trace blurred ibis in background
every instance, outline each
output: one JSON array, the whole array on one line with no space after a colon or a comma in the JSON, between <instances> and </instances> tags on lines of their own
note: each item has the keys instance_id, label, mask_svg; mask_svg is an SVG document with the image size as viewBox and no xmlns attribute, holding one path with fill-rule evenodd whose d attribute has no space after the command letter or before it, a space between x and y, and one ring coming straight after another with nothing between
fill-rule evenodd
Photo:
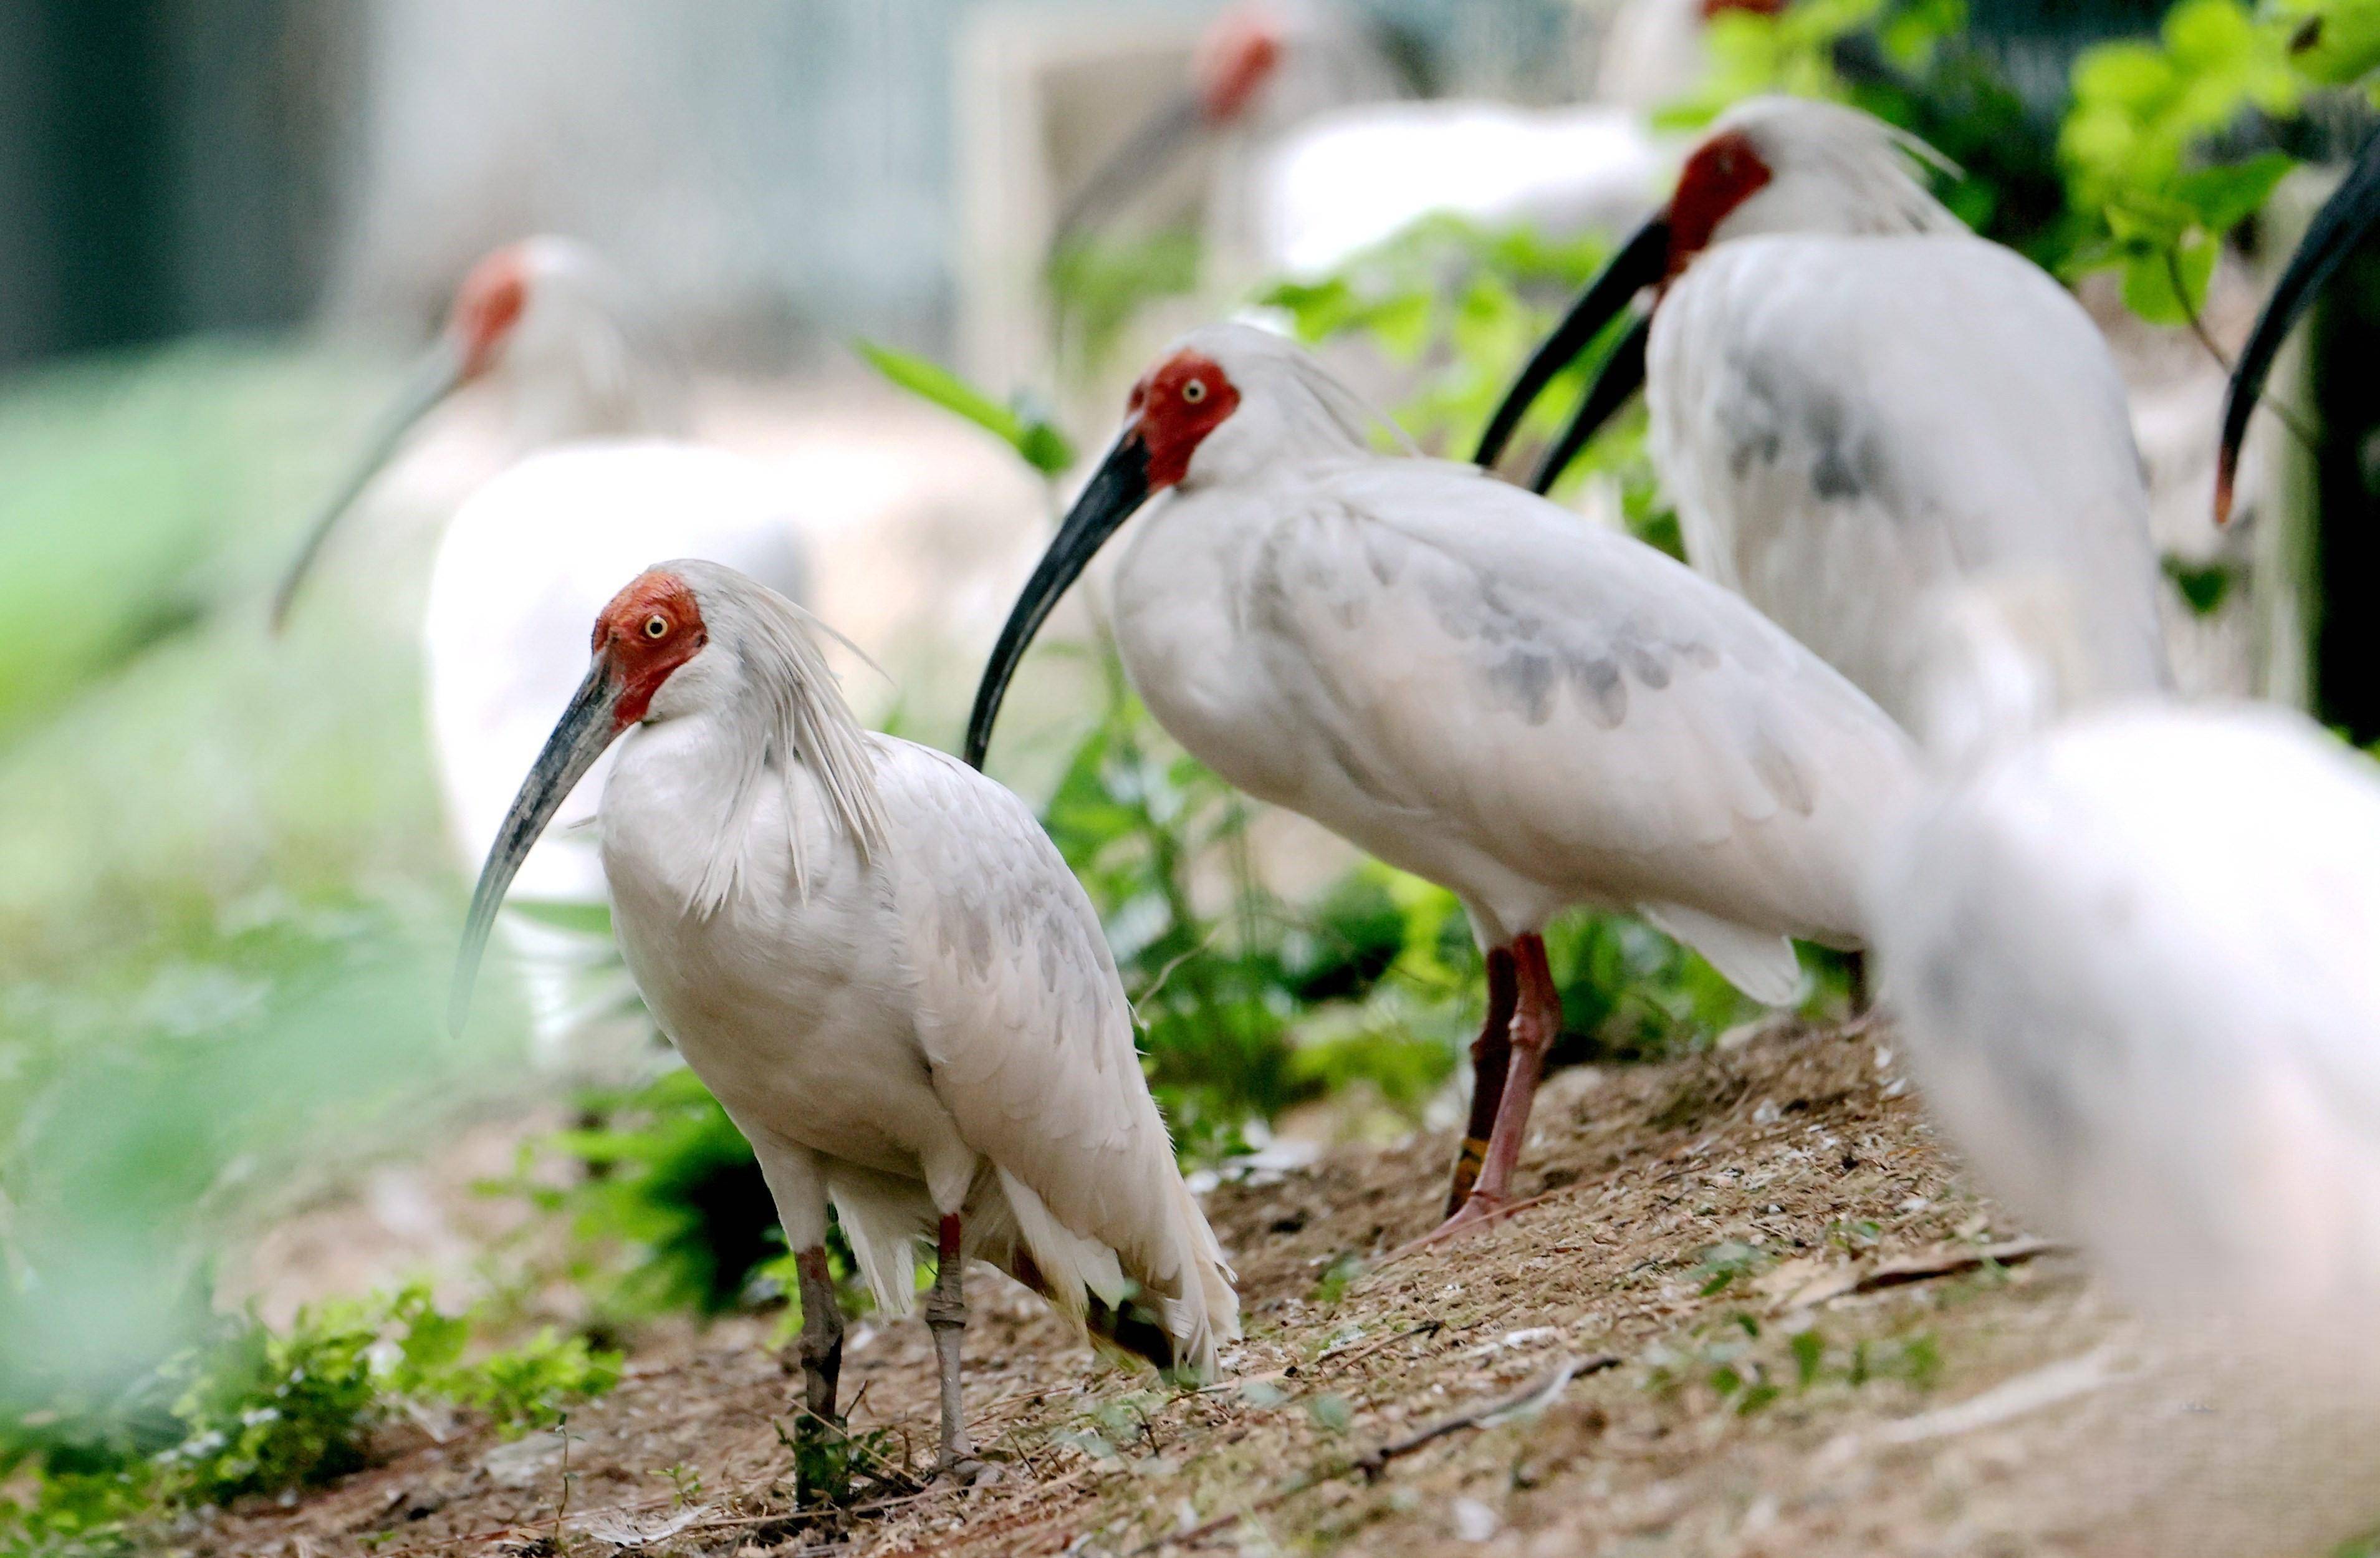
<instances>
[{"instance_id":1,"label":"blurred ibis in background","mask_svg":"<svg viewBox=\"0 0 2380 1558\"><path fill-rule=\"evenodd\" d=\"M1743 595L1906 723L1916 717L1925 632L1946 590L2005 573L2058 579L2075 605L2091 698L2161 689L2170 683L2158 599L2164 586L2123 385L2104 339L2077 301L2029 260L1975 236L1922 186L1918 168L1939 160L1922 143L1860 112L1828 103L1766 97L1742 103L1717 121L1688 157L1669 206L1639 229L1531 360L1489 425L1477 457L1492 466L1535 397L1648 288L1653 308L1624 324L1575 420L1546 456L1532 485L1542 493L1641 383L1651 400L1651 454L1696 568Z\"/></svg>"},{"instance_id":2,"label":"blurred ibis in background","mask_svg":"<svg viewBox=\"0 0 2380 1558\"><path fill-rule=\"evenodd\" d=\"M1223 242L1254 275L1321 274L1430 214L1447 212L1485 223L1526 223L1545 233L1562 234L1632 225L1652 206L1665 159L1650 131L1649 112L1690 91L1702 74L1701 24L1720 10L1774 11L1778 0L1630 0L1614 24L1597 77L1600 102L1538 108L1479 99L1415 100L1402 91L1388 43L1350 8L1317 3L1250 3L1226 8L1208 28L1193 57L1193 79L1182 96L1157 111L1075 189L1054 225L1053 248L1097 229L1116 216L1170 164L1199 142L1235 134L1249 141L1245 155L1226 163L1213 215Z\"/></svg>"},{"instance_id":3,"label":"blurred ibis in background","mask_svg":"<svg viewBox=\"0 0 2380 1558\"><path fill-rule=\"evenodd\" d=\"M1949 686L1930 692L1927 745L1942 781L1890 834L1869 895L1873 950L1891 988L1914 1076L1985 1186L2046 1230L2082 1240L2135 1302L2150 1309L2265 1326L2302 1345L2301 1323L2342 1321L2365 1346L2380 1286L2380 767L2301 715L2270 706L2131 700L2056 716L2087 668L2061 596L2039 592L2013 615L2001 601L1955 603L1945 622L1966 640Z\"/></svg>"},{"instance_id":4,"label":"blurred ibis in background","mask_svg":"<svg viewBox=\"0 0 2380 1558\"><path fill-rule=\"evenodd\" d=\"M1219 1342L1237 1335L1237 1304L1218 1243L1184 1184L1135 1053L1131 1011L1094 909L1060 854L1016 797L942 752L861 730L840 696L804 611L756 581L712 562L666 562L636 577L596 618L590 663L504 818L475 893L456 978L455 1024L504 894L565 800L616 743L600 809L601 856L622 952L650 1012L755 1148L798 1265L808 1409L832 1420L843 1333L824 1246L830 1201L880 1306L893 1316L913 1307L915 1247L931 1239L940 1262L925 1311L939 1355L944 1468L973 1471L959 1395L964 1265L983 1260L1032 1287L1104 1342L1196 1377L1212 1377Z\"/></svg>"},{"instance_id":5,"label":"blurred ibis in background","mask_svg":"<svg viewBox=\"0 0 2380 1558\"><path fill-rule=\"evenodd\" d=\"M585 628L625 578L659 555L686 554L726 563L796 600L808 591L807 549L783 483L755 460L674 437L685 420L683 380L638 336L620 277L582 244L543 236L498 250L475 265L459 290L446 328L310 532L274 603L278 622L343 517L423 419L464 385L485 382L505 396L518 462L474 492L446 526L435 557L422 631L432 750L451 825L467 866L475 866L495 838L518 780L580 673ZM599 785L589 785L520 872L528 912L506 917L506 938L520 955L540 1054L554 1061L631 1001L608 936L585 924L602 903L603 881L589 829Z\"/></svg>"},{"instance_id":6,"label":"blurred ibis in background","mask_svg":"<svg viewBox=\"0 0 2380 1558\"><path fill-rule=\"evenodd\" d=\"M1507 1201L1543 1053L1561 1021L1540 931L1564 907L1584 903L1633 908L1700 952L1749 995L1782 1005L1801 990L1792 937L1856 945L1857 889L1876 822L1912 782L1906 737L1864 694L1742 601L1655 550L1462 464L1375 453L1370 410L1293 343L1250 326L1220 323L1191 334L1133 390L1125 426L1024 590L986 669L968 729L967 758L981 762L1006 687L1035 631L1106 539L1148 505L1113 581L1114 635L1132 678L1155 717L1195 755L1246 792L1308 816L1387 861L1458 893L1488 960L1489 1014L1475 1053L1474 1114L1449 1207L1454 1227L1494 1215Z\"/></svg>"}]
</instances>

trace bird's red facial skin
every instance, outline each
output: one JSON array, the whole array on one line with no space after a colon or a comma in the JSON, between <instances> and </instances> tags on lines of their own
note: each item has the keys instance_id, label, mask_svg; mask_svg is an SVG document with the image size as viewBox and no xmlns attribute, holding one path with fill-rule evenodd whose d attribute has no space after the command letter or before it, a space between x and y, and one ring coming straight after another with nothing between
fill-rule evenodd
<instances>
[{"instance_id":1,"label":"bird's red facial skin","mask_svg":"<svg viewBox=\"0 0 2380 1558\"><path fill-rule=\"evenodd\" d=\"M1786 0L1700 0L1701 19L1707 22L1723 14L1733 12L1760 16L1776 16L1785 9Z\"/></svg>"},{"instance_id":2,"label":"bird's red facial skin","mask_svg":"<svg viewBox=\"0 0 2380 1558\"><path fill-rule=\"evenodd\" d=\"M693 590L674 574L654 569L639 576L615 596L598 617L592 639L592 652L609 657L621 693L615 705L615 728L622 729L644 720L655 694L670 675L706 646L707 631Z\"/></svg>"},{"instance_id":3,"label":"bird's red facial skin","mask_svg":"<svg viewBox=\"0 0 2380 1558\"><path fill-rule=\"evenodd\" d=\"M1158 365L1135 386L1127 409L1136 414L1138 430L1148 449L1148 481L1152 492L1179 483L1197 445L1236 409L1242 397L1218 363L1204 355L1184 350Z\"/></svg>"},{"instance_id":4,"label":"bird's red facial skin","mask_svg":"<svg viewBox=\"0 0 2380 1558\"><path fill-rule=\"evenodd\" d=\"M1675 279L1710 242L1717 225L1771 180L1772 171L1744 132L1730 131L1706 140L1687 158L1670 208L1670 250L1665 284Z\"/></svg>"},{"instance_id":5,"label":"bird's red facial skin","mask_svg":"<svg viewBox=\"0 0 2380 1558\"><path fill-rule=\"evenodd\" d=\"M458 290L450 321L450 329L464 349L464 377L475 377L489 369L508 333L516 324L527 304L528 283L519 250L507 247L485 257L474 266Z\"/></svg>"},{"instance_id":6,"label":"bird's red facial skin","mask_svg":"<svg viewBox=\"0 0 2380 1558\"><path fill-rule=\"evenodd\" d=\"M1203 116L1211 125L1226 124L1240 116L1278 67L1282 46L1279 27L1259 6L1236 8L1219 20L1202 42L1194 64L1194 77Z\"/></svg>"}]
</instances>

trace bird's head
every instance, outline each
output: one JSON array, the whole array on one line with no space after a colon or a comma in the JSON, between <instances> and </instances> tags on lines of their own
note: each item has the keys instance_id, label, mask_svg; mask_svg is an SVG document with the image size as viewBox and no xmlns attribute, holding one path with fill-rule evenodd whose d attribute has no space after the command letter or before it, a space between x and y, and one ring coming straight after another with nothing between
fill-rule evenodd
<instances>
[{"instance_id":1,"label":"bird's head","mask_svg":"<svg viewBox=\"0 0 2380 1558\"><path fill-rule=\"evenodd\" d=\"M707 701L703 663L725 658L712 649L712 630L701 596L682 563L650 568L631 581L602 609L592 630L589 670L534 763L497 834L475 889L467 922L453 994L452 1023L459 1031L484 947L505 893L544 830L575 787L622 733L638 724L685 713Z\"/></svg>"},{"instance_id":2,"label":"bird's head","mask_svg":"<svg viewBox=\"0 0 2380 1558\"><path fill-rule=\"evenodd\" d=\"M1202 118L1211 127L1228 126L1244 120L1278 72L1287 43L1286 21L1273 6L1257 1L1232 6L1220 15L1201 37L1192 57L1192 86Z\"/></svg>"},{"instance_id":3,"label":"bird's head","mask_svg":"<svg viewBox=\"0 0 2380 1558\"><path fill-rule=\"evenodd\" d=\"M1393 428L1291 340L1254 326L1232 323L1207 326L1184 337L1134 384L1120 433L1072 507L1013 609L979 684L964 753L979 768L1009 680L1038 627L1102 546L1152 495L1250 479L1281 460L1363 454L1374 424Z\"/></svg>"},{"instance_id":4,"label":"bird's head","mask_svg":"<svg viewBox=\"0 0 2380 1558\"><path fill-rule=\"evenodd\" d=\"M1203 31L1191 54L1187 82L1160 103L1076 188L1051 225L1051 258L1070 241L1099 231L1129 209L1149 187L1160 182L1194 149L1220 132L1247 126L1278 93L1276 84L1289 58L1314 54L1315 18L1281 0L1245 0L1223 10Z\"/></svg>"},{"instance_id":5,"label":"bird's head","mask_svg":"<svg viewBox=\"0 0 2380 1558\"><path fill-rule=\"evenodd\" d=\"M452 1018L459 1029L480 957L504 894L553 814L612 744L631 727L704 716L721 717L740 742L742 755L719 757L749 786L765 772L788 773L796 761L815 772L847 832L866 854L883 838L882 814L861 736L801 608L741 573L713 562L685 559L656 565L628 582L599 614L591 633L589 668L528 773L497 834L474 893L456 974ZM742 840L733 839L706 872L702 908L715 908L732 883Z\"/></svg>"},{"instance_id":6,"label":"bird's head","mask_svg":"<svg viewBox=\"0 0 2380 1558\"><path fill-rule=\"evenodd\" d=\"M273 622L279 627L319 552L364 490L403 446L413 430L453 395L468 384L497 379L547 383L567 377L581 398L624 398L632 394L633 353L625 342L624 291L612 271L593 251L575 240L544 235L504 246L480 259L464 276L439 336L420 358L365 445L316 518L274 599Z\"/></svg>"},{"instance_id":7,"label":"bird's head","mask_svg":"<svg viewBox=\"0 0 2380 1558\"><path fill-rule=\"evenodd\" d=\"M1925 143L1860 111L1828 103L1771 95L1744 102L1717 120L1685 157L1672 198L1625 242L1530 360L1492 417L1475 458L1492 467L1530 408L1556 376L1645 295L1654 301L1711 248L1736 238L1776 233L1840 234L1966 233L1964 225L1928 193L1919 176L1921 166L1951 167ZM1536 474L1534 489L1543 493L1601 423L1618 411L1642 382L1650 307L1633 312L1580 413Z\"/></svg>"}]
</instances>

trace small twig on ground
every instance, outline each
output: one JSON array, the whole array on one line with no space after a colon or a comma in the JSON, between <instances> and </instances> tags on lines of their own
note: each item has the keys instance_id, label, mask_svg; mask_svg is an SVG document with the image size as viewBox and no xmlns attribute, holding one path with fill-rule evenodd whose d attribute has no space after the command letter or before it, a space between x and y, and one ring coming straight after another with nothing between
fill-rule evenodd
<instances>
[{"instance_id":1,"label":"small twig on ground","mask_svg":"<svg viewBox=\"0 0 2380 1558\"><path fill-rule=\"evenodd\" d=\"M1127 1558L1139 1558L1172 1545L1194 1546L1220 1532L1261 1515L1322 1484L1357 1474L1375 1481L1390 1463L1455 1432L1491 1424L1500 1418L1549 1403L1572 1379L1615 1368L1623 1360L1608 1353L1585 1359L1566 1357L1517 1392L1482 1403L1406 1436L1349 1458L1329 1463L1242 1508L1186 1530L1160 1535L1134 1549Z\"/></svg>"}]
</instances>

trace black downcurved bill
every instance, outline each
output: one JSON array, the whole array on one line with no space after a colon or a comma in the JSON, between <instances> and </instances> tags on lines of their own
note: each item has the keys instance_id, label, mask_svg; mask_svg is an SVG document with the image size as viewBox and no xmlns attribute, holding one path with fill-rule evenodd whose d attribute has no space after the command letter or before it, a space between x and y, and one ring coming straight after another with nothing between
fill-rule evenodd
<instances>
[{"instance_id":1,"label":"black downcurved bill","mask_svg":"<svg viewBox=\"0 0 2380 1558\"><path fill-rule=\"evenodd\" d=\"M1577 412L1541 462L1530 482L1532 492L1546 494L1593 437L1621 410L1644 384L1646 371L1645 355L1652 316L1639 314L1607 356Z\"/></svg>"},{"instance_id":2,"label":"black downcurved bill","mask_svg":"<svg viewBox=\"0 0 2380 1558\"><path fill-rule=\"evenodd\" d=\"M987 663L973 707L965 737L965 761L980 771L997 715L1011 678L1036 633L1103 543L1150 496L1148 447L1135 427L1118 440L1062 521L1056 535L1020 595Z\"/></svg>"},{"instance_id":3,"label":"black downcurved bill","mask_svg":"<svg viewBox=\"0 0 2380 1558\"><path fill-rule=\"evenodd\" d=\"M1492 417L1475 456L1475 464L1492 469L1529 409L1553 379L1593 342L1609 322L1626 309L1643 287L1660 282L1669 263L1670 236L1667 217L1658 213L1641 225L1586 287L1565 318L1531 358Z\"/></svg>"},{"instance_id":4,"label":"black downcurved bill","mask_svg":"<svg viewBox=\"0 0 2380 1558\"><path fill-rule=\"evenodd\" d=\"M413 369L398 396L384 412L361 454L310 525L299 549L275 591L270 615L275 633L284 627L297 593L338 523L382 469L393 458L413 428L464 381L464 350L452 337L443 337Z\"/></svg>"},{"instance_id":5,"label":"black downcurved bill","mask_svg":"<svg viewBox=\"0 0 2380 1558\"><path fill-rule=\"evenodd\" d=\"M2219 444L2216 500L2216 523L2227 523L2231 509L2238 456L2250 420L2277 353L2294 325L2346 256L2380 225L2380 133L2365 144L2354 167L2316 214L2264 308L2237 362L2228 386Z\"/></svg>"},{"instance_id":6,"label":"black downcurved bill","mask_svg":"<svg viewBox=\"0 0 2380 1558\"><path fill-rule=\"evenodd\" d=\"M599 654L536 761L502 824L478 882L469 908L450 993L449 1024L457 1035L462 1031L480 963L504 896L533 846L570 792L620 733L616 712L619 695L608 657Z\"/></svg>"}]
</instances>

